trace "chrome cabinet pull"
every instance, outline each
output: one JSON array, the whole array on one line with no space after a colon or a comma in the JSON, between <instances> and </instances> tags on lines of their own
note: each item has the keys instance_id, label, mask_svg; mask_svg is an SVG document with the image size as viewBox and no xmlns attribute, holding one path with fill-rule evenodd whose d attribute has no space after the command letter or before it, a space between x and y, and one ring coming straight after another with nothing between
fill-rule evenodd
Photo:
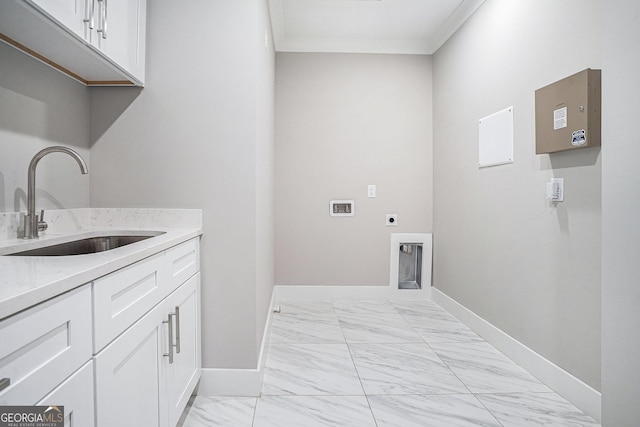
<instances>
[{"instance_id":1,"label":"chrome cabinet pull","mask_svg":"<svg viewBox=\"0 0 640 427\"><path fill-rule=\"evenodd\" d=\"M90 8L90 1L92 0L85 0L84 5L85 5L84 9L84 13L83 22L87 23L90 22L91 17Z\"/></svg>"},{"instance_id":2,"label":"chrome cabinet pull","mask_svg":"<svg viewBox=\"0 0 640 427\"><path fill-rule=\"evenodd\" d=\"M176 353L180 353L180 306L176 305Z\"/></svg>"},{"instance_id":3,"label":"chrome cabinet pull","mask_svg":"<svg viewBox=\"0 0 640 427\"><path fill-rule=\"evenodd\" d=\"M97 0L99 10L98 12L98 16L97 33L103 33L104 29L104 24L105 4L105 0Z\"/></svg>"},{"instance_id":4,"label":"chrome cabinet pull","mask_svg":"<svg viewBox=\"0 0 640 427\"><path fill-rule=\"evenodd\" d=\"M168 324L168 353L165 353L162 355L169 358L169 364L173 364L174 359L173 346L174 348L173 339L173 317L176 315L173 313L168 314L168 320L162 322Z\"/></svg>"},{"instance_id":5,"label":"chrome cabinet pull","mask_svg":"<svg viewBox=\"0 0 640 427\"><path fill-rule=\"evenodd\" d=\"M95 26L95 4L96 0L88 0L90 1L89 14L88 26L90 30L93 30Z\"/></svg>"},{"instance_id":6,"label":"chrome cabinet pull","mask_svg":"<svg viewBox=\"0 0 640 427\"><path fill-rule=\"evenodd\" d=\"M0 380L0 391L4 390L5 389L10 386L10 378L3 378L1 379Z\"/></svg>"},{"instance_id":7,"label":"chrome cabinet pull","mask_svg":"<svg viewBox=\"0 0 640 427\"><path fill-rule=\"evenodd\" d=\"M103 39L107 39L107 0L102 0L103 2L102 15L102 37Z\"/></svg>"}]
</instances>

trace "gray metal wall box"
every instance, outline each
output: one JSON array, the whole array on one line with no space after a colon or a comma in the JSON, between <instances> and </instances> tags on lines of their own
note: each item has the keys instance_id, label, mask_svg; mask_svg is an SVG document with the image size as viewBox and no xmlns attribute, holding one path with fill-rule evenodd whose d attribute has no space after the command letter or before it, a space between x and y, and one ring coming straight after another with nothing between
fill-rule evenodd
<instances>
[{"instance_id":1,"label":"gray metal wall box","mask_svg":"<svg viewBox=\"0 0 640 427\"><path fill-rule=\"evenodd\" d=\"M539 89L535 91L536 149L536 154L550 153L597 146L601 146L601 70L587 69L578 73Z\"/></svg>"}]
</instances>

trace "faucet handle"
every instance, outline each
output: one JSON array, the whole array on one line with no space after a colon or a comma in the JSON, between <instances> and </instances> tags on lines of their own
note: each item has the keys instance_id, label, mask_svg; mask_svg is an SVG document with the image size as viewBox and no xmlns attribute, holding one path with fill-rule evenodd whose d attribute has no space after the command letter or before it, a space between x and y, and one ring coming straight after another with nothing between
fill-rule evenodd
<instances>
[{"instance_id":1,"label":"faucet handle","mask_svg":"<svg viewBox=\"0 0 640 427\"><path fill-rule=\"evenodd\" d=\"M38 232L44 231L48 228L48 224L44 221L44 214L45 210L43 209L42 209L39 217L37 220L37 226Z\"/></svg>"}]
</instances>

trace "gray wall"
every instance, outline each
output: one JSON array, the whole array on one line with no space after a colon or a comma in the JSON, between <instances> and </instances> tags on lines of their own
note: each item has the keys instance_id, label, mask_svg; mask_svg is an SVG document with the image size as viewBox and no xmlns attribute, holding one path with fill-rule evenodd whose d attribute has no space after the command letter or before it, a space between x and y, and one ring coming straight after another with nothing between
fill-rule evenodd
<instances>
[{"instance_id":1,"label":"gray wall","mask_svg":"<svg viewBox=\"0 0 640 427\"><path fill-rule=\"evenodd\" d=\"M31 159L39 150L52 145L65 145L79 152L91 168L89 153L89 89L5 44L0 42L0 212L26 211L27 169ZM65 209L89 206L89 175L81 175L75 160L63 154L51 154L41 161L37 169L37 192L36 205L38 209Z\"/></svg>"},{"instance_id":2,"label":"gray wall","mask_svg":"<svg viewBox=\"0 0 640 427\"><path fill-rule=\"evenodd\" d=\"M434 286L469 309L596 389L600 388L600 245L601 172L599 148L548 155L535 155L534 90L589 67L601 68L601 29L599 0L567 0L560 2L552 0L488 0L434 56ZM478 169L478 119L514 105L514 164ZM545 199L545 184L552 176L565 178L565 202L553 207ZM575 31L574 23L580 23L581 31Z\"/></svg>"},{"instance_id":3,"label":"gray wall","mask_svg":"<svg viewBox=\"0 0 640 427\"><path fill-rule=\"evenodd\" d=\"M640 157L640 138L636 130L638 123L638 113L637 104L640 99L640 81L637 76L640 65L640 52L637 47L637 42L640 38L640 3L634 0L603 1L604 32L603 83L603 97L602 230L603 234L602 257L602 415L604 427L636 427L640 419L640 364L637 359L640 352L640 334L638 330L640 323L640 227L638 223L640 208L640 175L637 170Z\"/></svg>"},{"instance_id":4,"label":"gray wall","mask_svg":"<svg viewBox=\"0 0 640 427\"><path fill-rule=\"evenodd\" d=\"M319 54L277 53L276 73L276 283L284 285L389 285L389 235L393 232L430 232L432 225L432 127L431 57L426 56L391 55ZM329 202L333 199L354 199L355 217L330 217ZM385 227L385 213L398 213L398 227ZM377 198L367 198L367 184L377 184Z\"/></svg>"},{"instance_id":5,"label":"gray wall","mask_svg":"<svg viewBox=\"0 0 640 427\"><path fill-rule=\"evenodd\" d=\"M256 302L256 344L259 350L263 336L275 279L275 209L274 205L275 189L275 131L274 127L275 101L275 57L268 6L268 1L258 1L256 33L256 42L259 47L257 56L256 99L255 105L256 111L256 167L255 178L256 232L255 236L256 242ZM264 47L265 31L268 40L267 47Z\"/></svg>"},{"instance_id":6,"label":"gray wall","mask_svg":"<svg viewBox=\"0 0 640 427\"><path fill-rule=\"evenodd\" d=\"M186 4L169 0L154 0L148 5L147 80L143 91L120 88L93 89L91 96L92 157L94 161L91 188L91 206L200 208L204 210L204 233L201 256L202 276L202 296L203 366L222 368L255 368L273 282L273 82L274 56L272 43L265 51L264 31L271 35L265 0L243 1L193 1Z\"/></svg>"}]
</instances>

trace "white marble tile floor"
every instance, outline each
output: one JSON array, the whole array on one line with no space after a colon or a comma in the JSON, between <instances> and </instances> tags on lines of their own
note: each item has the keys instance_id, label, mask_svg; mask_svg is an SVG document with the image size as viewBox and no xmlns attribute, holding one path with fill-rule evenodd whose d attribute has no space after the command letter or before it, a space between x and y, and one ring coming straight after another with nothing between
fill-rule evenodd
<instances>
[{"instance_id":1,"label":"white marble tile floor","mask_svg":"<svg viewBox=\"0 0 640 427\"><path fill-rule=\"evenodd\" d=\"M299 302L278 302L282 312L273 314L261 397L194 397L184 415L179 427L227 426L232 427L323 427L328 426L371 427L454 427L599 426L596 422L533 377L432 301L370 301L324 300Z\"/></svg>"}]
</instances>

